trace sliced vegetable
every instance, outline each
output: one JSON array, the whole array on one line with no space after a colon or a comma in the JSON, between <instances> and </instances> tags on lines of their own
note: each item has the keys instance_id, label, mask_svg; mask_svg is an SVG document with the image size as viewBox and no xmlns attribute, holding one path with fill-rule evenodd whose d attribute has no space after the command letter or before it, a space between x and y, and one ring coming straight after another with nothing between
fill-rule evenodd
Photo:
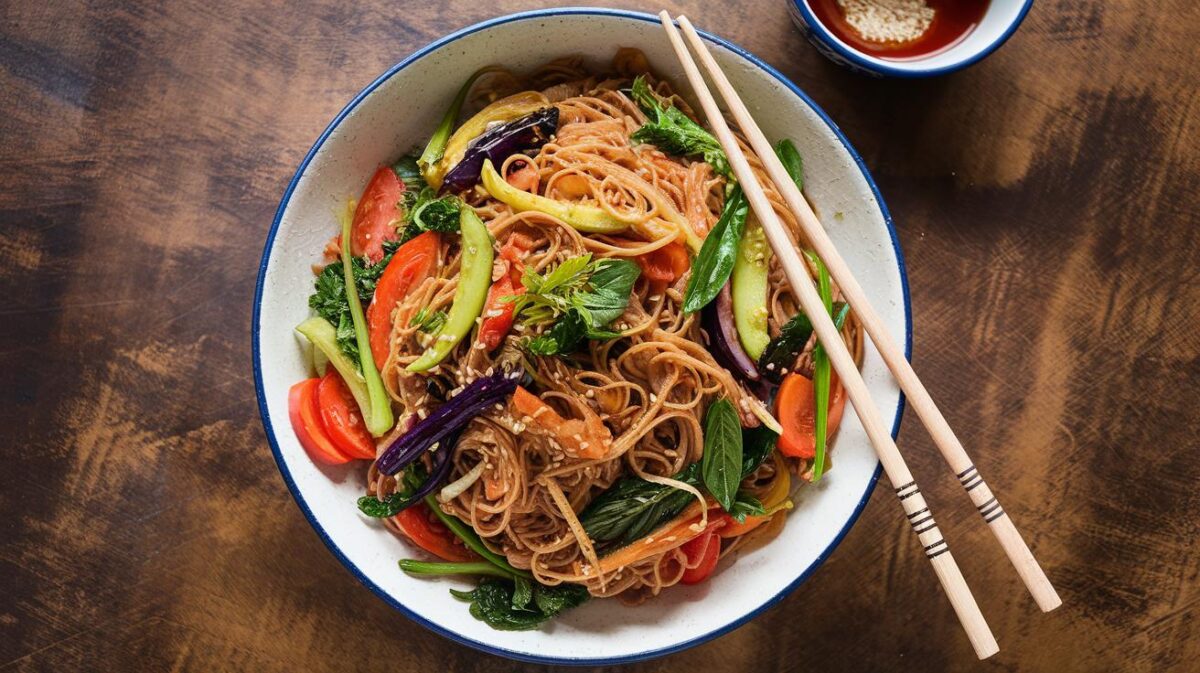
<instances>
[{"instance_id":1,"label":"sliced vegetable","mask_svg":"<svg viewBox=\"0 0 1200 673\"><path fill-rule=\"evenodd\" d=\"M711 134L677 108L661 100L649 87L643 76L638 76L633 82L630 95L648 117L648 121L630 137L631 142L653 144L666 153L681 156L701 156L719 174L732 177L726 156L718 140Z\"/></svg>"},{"instance_id":2,"label":"sliced vegetable","mask_svg":"<svg viewBox=\"0 0 1200 673\"><path fill-rule=\"evenodd\" d=\"M736 263L749 210L748 203L739 185L734 186L726 199L720 218L707 235L697 256L685 292L683 310L688 313L698 311L714 300L728 281Z\"/></svg>"},{"instance_id":3,"label":"sliced vegetable","mask_svg":"<svg viewBox=\"0 0 1200 673\"><path fill-rule=\"evenodd\" d=\"M548 100L538 92L522 92L492 103L463 123L452 135L445 146L444 154L439 161L423 169L423 174L428 184L436 190L441 190L443 179L447 172L462 160L473 141L486 132L491 125L498 122L507 122L520 118L548 105Z\"/></svg>"},{"instance_id":4,"label":"sliced vegetable","mask_svg":"<svg viewBox=\"0 0 1200 673\"><path fill-rule=\"evenodd\" d=\"M336 340L340 349L359 367L360 356L346 289L345 268L340 258L340 246L333 251L339 258L326 266L318 275L314 283L315 292L309 298L309 306L319 315L336 327ZM368 266L364 258L354 257L351 261L351 267L354 278L354 287L361 302L370 302L378 280L389 265L395 250L400 246L395 240L384 244L384 257L378 262Z\"/></svg>"},{"instance_id":5,"label":"sliced vegetable","mask_svg":"<svg viewBox=\"0 0 1200 673\"><path fill-rule=\"evenodd\" d=\"M637 256L635 260L644 276L654 284L663 286L672 284L687 272L692 263L686 247L678 242L672 242L649 253Z\"/></svg>"},{"instance_id":6,"label":"sliced vegetable","mask_svg":"<svg viewBox=\"0 0 1200 673\"><path fill-rule=\"evenodd\" d=\"M340 451L330 438L321 422L317 404L317 388L321 379L313 378L296 383L290 388L288 402L290 420L297 438L313 460L330 465L336 465L348 462L351 458Z\"/></svg>"},{"instance_id":7,"label":"sliced vegetable","mask_svg":"<svg viewBox=\"0 0 1200 673\"><path fill-rule=\"evenodd\" d=\"M501 249L500 256L508 264L507 273L502 274L492 285L488 292L479 333L479 339L489 351L498 347L510 330L514 320L515 304L512 298L525 293L525 287L522 282L521 260L532 245L532 241L520 234L512 234Z\"/></svg>"},{"instance_id":8,"label":"sliced vegetable","mask_svg":"<svg viewBox=\"0 0 1200 673\"><path fill-rule=\"evenodd\" d=\"M813 358L813 384L815 409L814 430L815 451L812 476L812 482L818 482L823 472L827 445L827 429L829 406L831 367L828 357L824 349L818 351L814 349ZM817 288L826 312L833 314L831 279L827 269L818 256L811 250L804 253L817 270L818 278Z\"/></svg>"},{"instance_id":9,"label":"sliced vegetable","mask_svg":"<svg viewBox=\"0 0 1200 673\"><path fill-rule=\"evenodd\" d=\"M771 252L760 223L751 219L742 235L731 278L733 312L740 343L751 359L758 361L770 339L768 329L768 262Z\"/></svg>"},{"instance_id":10,"label":"sliced vegetable","mask_svg":"<svg viewBox=\"0 0 1200 673\"><path fill-rule=\"evenodd\" d=\"M708 525L704 533L684 544L681 549L687 559L687 567L680 580L684 585L692 585L700 583L707 579L714 571L718 562L721 545L721 539L716 532L724 525L724 520L718 519Z\"/></svg>"},{"instance_id":11,"label":"sliced vegetable","mask_svg":"<svg viewBox=\"0 0 1200 673\"><path fill-rule=\"evenodd\" d=\"M466 562L476 557L439 521L431 519L430 509L423 503L419 503L398 513L393 519L406 537L419 547L443 560L454 562Z\"/></svg>"},{"instance_id":12,"label":"sliced vegetable","mask_svg":"<svg viewBox=\"0 0 1200 673\"><path fill-rule=\"evenodd\" d=\"M355 257L364 257L372 264L378 263L384 256L383 243L399 238L396 226L402 214L399 207L405 191L405 186L390 167L380 166L365 189L357 205L349 235L344 231L342 241L351 241L349 252ZM348 265L347 259L350 254L343 254L343 262Z\"/></svg>"},{"instance_id":13,"label":"sliced vegetable","mask_svg":"<svg viewBox=\"0 0 1200 673\"><path fill-rule=\"evenodd\" d=\"M347 387L353 395L368 431L371 431L373 421L371 417L374 412L366 381L358 369L357 363L353 362L338 346L337 331L328 321L320 317L311 317L296 327L296 331L308 339L314 347L320 350L341 376ZM387 424L391 425L391 411L389 406Z\"/></svg>"},{"instance_id":14,"label":"sliced vegetable","mask_svg":"<svg viewBox=\"0 0 1200 673\"><path fill-rule=\"evenodd\" d=\"M330 367L317 386L317 403L322 423L328 436L341 453L351 458L371 460L375 458L375 444L364 423L356 401L336 370Z\"/></svg>"},{"instance_id":15,"label":"sliced vegetable","mask_svg":"<svg viewBox=\"0 0 1200 673\"><path fill-rule=\"evenodd\" d=\"M726 511L731 511L741 479L744 452L742 430L737 412L733 404L726 398L720 398L710 405L705 415L704 446L701 469L707 490Z\"/></svg>"},{"instance_id":16,"label":"sliced vegetable","mask_svg":"<svg viewBox=\"0 0 1200 673\"><path fill-rule=\"evenodd\" d=\"M540 429L554 438L566 449L575 455L583 458L592 459L602 458L607 452L612 440L611 433L598 416L586 404L583 408L584 419L566 419L539 398L521 386L517 386L511 401L514 416Z\"/></svg>"},{"instance_id":17,"label":"sliced vegetable","mask_svg":"<svg viewBox=\"0 0 1200 673\"><path fill-rule=\"evenodd\" d=\"M454 298L446 322L433 342L418 359L406 367L408 372L425 372L445 359L471 330L481 313L490 285L493 258L491 235L472 207L463 207L460 217L462 243L461 272Z\"/></svg>"},{"instance_id":18,"label":"sliced vegetable","mask_svg":"<svg viewBox=\"0 0 1200 673\"><path fill-rule=\"evenodd\" d=\"M803 164L802 159L798 151L790 139L785 138L777 142L774 148L777 156L781 162L798 189L803 189Z\"/></svg>"},{"instance_id":19,"label":"sliced vegetable","mask_svg":"<svg viewBox=\"0 0 1200 673\"><path fill-rule=\"evenodd\" d=\"M443 158L455 124L469 91L476 81L484 74L498 70L496 67L485 67L473 73L459 90L430 139L422 155L417 159L416 163L430 185L435 183L429 179L430 174L438 176L444 174L444 170L438 173L435 167Z\"/></svg>"},{"instance_id":20,"label":"sliced vegetable","mask_svg":"<svg viewBox=\"0 0 1200 673\"><path fill-rule=\"evenodd\" d=\"M411 575L440 576L461 575L490 576L505 579L511 579L510 575L493 564L486 561L462 562L429 562L412 559L403 559L398 562L401 570Z\"/></svg>"},{"instance_id":21,"label":"sliced vegetable","mask_svg":"<svg viewBox=\"0 0 1200 673\"><path fill-rule=\"evenodd\" d=\"M513 154L531 152L540 148L557 131L559 114L558 107L550 106L538 110L520 118L488 130L471 143L460 161L444 175L441 189L461 192L473 187L479 180L483 162L489 160L496 166L502 165L505 160Z\"/></svg>"},{"instance_id":22,"label":"sliced vegetable","mask_svg":"<svg viewBox=\"0 0 1200 673\"><path fill-rule=\"evenodd\" d=\"M501 401L517 388L517 382L512 374L500 373L482 377L467 385L461 392L439 407L398 438L381 453L376 464L381 473L392 476L427 452L432 450L436 456L449 455L458 436L474 417L492 405Z\"/></svg>"},{"instance_id":23,"label":"sliced vegetable","mask_svg":"<svg viewBox=\"0 0 1200 673\"><path fill-rule=\"evenodd\" d=\"M389 341L392 330L393 313L397 305L410 291L430 276L439 261L440 239L438 233L428 232L416 237L401 246L394 254L376 283L374 297L367 308L366 317L370 339L370 349L375 363L384 363L389 353Z\"/></svg>"},{"instance_id":24,"label":"sliced vegetable","mask_svg":"<svg viewBox=\"0 0 1200 673\"><path fill-rule=\"evenodd\" d=\"M479 480L483 473L486 467L486 463L480 460L472 469L455 481L443 487L436 498L441 502L447 502L453 500L463 493Z\"/></svg>"},{"instance_id":25,"label":"sliced vegetable","mask_svg":"<svg viewBox=\"0 0 1200 673\"><path fill-rule=\"evenodd\" d=\"M815 422L816 399L812 380L800 374L792 373L785 378L776 395L776 416L785 430L778 440L779 451L790 457L812 459L816 456ZM836 432L843 414L845 403L844 392L834 373L831 380L828 428L829 435Z\"/></svg>"},{"instance_id":26,"label":"sliced vegetable","mask_svg":"<svg viewBox=\"0 0 1200 673\"><path fill-rule=\"evenodd\" d=\"M556 217L575 229L587 233L611 234L625 231L633 224L632 220L620 218L599 207L575 203L567 203L522 191L511 186L498 174L491 161L485 159L481 172L481 181L485 190L493 197L507 204L516 212L535 211Z\"/></svg>"},{"instance_id":27,"label":"sliced vegetable","mask_svg":"<svg viewBox=\"0 0 1200 673\"><path fill-rule=\"evenodd\" d=\"M362 409L368 431L374 436L380 436L390 430L394 422L390 400L384 387L371 353L369 337L360 298L358 292L347 292L346 295L360 357L360 366L366 386L368 409ZM349 248L342 246L342 257L344 280L347 288L355 287L352 261ZM351 223L344 222L342 235L343 241L351 239ZM394 173L387 169L388 174L395 178Z\"/></svg>"},{"instance_id":28,"label":"sliced vegetable","mask_svg":"<svg viewBox=\"0 0 1200 673\"><path fill-rule=\"evenodd\" d=\"M727 283L720 291L715 302L709 304L702 309L701 316L702 325L709 336L711 351L717 362L742 379L748 381L757 381L761 377L753 361L742 348L735 325L730 288Z\"/></svg>"},{"instance_id":29,"label":"sliced vegetable","mask_svg":"<svg viewBox=\"0 0 1200 673\"><path fill-rule=\"evenodd\" d=\"M648 536L621 547L601 558L600 573L607 573L681 546L702 533L695 530L701 518L703 511L698 502L692 502L679 516L652 530Z\"/></svg>"}]
</instances>

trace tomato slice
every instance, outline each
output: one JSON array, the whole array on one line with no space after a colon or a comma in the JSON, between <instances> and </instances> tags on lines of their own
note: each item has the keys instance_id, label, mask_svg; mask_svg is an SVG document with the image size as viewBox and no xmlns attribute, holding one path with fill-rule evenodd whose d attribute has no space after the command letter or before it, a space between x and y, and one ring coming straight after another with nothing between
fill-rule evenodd
<instances>
[{"instance_id":1,"label":"tomato slice","mask_svg":"<svg viewBox=\"0 0 1200 673\"><path fill-rule=\"evenodd\" d=\"M317 386L317 402L323 427L333 444L345 455L353 459L362 459L373 460L376 456L376 446L366 427L357 403L352 394L334 367L328 367L325 375Z\"/></svg>"},{"instance_id":2,"label":"tomato slice","mask_svg":"<svg viewBox=\"0 0 1200 673\"><path fill-rule=\"evenodd\" d=\"M815 457L815 392L812 380L800 374L792 373L785 378L778 391L776 398L776 415L784 430L778 441L778 448L785 456L810 459ZM831 437L839 426L845 405L844 390L834 371L831 377L831 388L827 429L827 436Z\"/></svg>"},{"instance_id":3,"label":"tomato slice","mask_svg":"<svg viewBox=\"0 0 1200 673\"><path fill-rule=\"evenodd\" d=\"M289 391L289 415L293 429L298 439L313 460L332 465L344 464L352 459L340 451L328 435L321 421L317 403L317 389L322 379L311 378L293 385Z\"/></svg>"},{"instance_id":4,"label":"tomato slice","mask_svg":"<svg viewBox=\"0 0 1200 673\"><path fill-rule=\"evenodd\" d=\"M635 258L642 270L643 275L652 282L662 284L672 284L685 273L690 266L690 258L684 245L677 242L673 242L663 247Z\"/></svg>"},{"instance_id":5,"label":"tomato slice","mask_svg":"<svg viewBox=\"0 0 1200 673\"><path fill-rule=\"evenodd\" d=\"M430 276L437 264L440 248L440 236L435 232L425 232L415 237L398 248L377 282L373 298L366 311L366 317L372 356L377 367L381 367L387 358L392 327L392 315L396 306L412 289Z\"/></svg>"},{"instance_id":6,"label":"tomato slice","mask_svg":"<svg viewBox=\"0 0 1200 673\"><path fill-rule=\"evenodd\" d=\"M522 257L533 245L532 239L520 234L512 234L501 249L500 256L508 265L508 271L492 284L485 302L482 321L479 332L479 338L487 350L493 350L499 346L511 328L514 320L514 304L510 301L501 301L504 297L523 294L525 289L521 280L523 271L521 264Z\"/></svg>"},{"instance_id":7,"label":"tomato slice","mask_svg":"<svg viewBox=\"0 0 1200 673\"><path fill-rule=\"evenodd\" d=\"M710 525L708 530L683 545L681 549L687 558L688 567L683 574L681 580L683 584L692 585L700 583L707 579L714 571L717 565L721 546L720 538L717 534L717 530L721 527Z\"/></svg>"},{"instance_id":8,"label":"tomato slice","mask_svg":"<svg viewBox=\"0 0 1200 673\"><path fill-rule=\"evenodd\" d=\"M435 519L427 506L423 503L419 503L402 511L393 518L405 536L422 549L446 561L455 562L465 562L473 560L474 554L463 545L439 520Z\"/></svg>"},{"instance_id":9,"label":"tomato slice","mask_svg":"<svg viewBox=\"0 0 1200 673\"><path fill-rule=\"evenodd\" d=\"M371 264L379 262L384 255L383 242L398 239L396 223L401 217L401 201L405 188L404 184L390 167L381 166L375 173L362 194L354 214L351 238L351 251L355 256L367 258Z\"/></svg>"}]
</instances>

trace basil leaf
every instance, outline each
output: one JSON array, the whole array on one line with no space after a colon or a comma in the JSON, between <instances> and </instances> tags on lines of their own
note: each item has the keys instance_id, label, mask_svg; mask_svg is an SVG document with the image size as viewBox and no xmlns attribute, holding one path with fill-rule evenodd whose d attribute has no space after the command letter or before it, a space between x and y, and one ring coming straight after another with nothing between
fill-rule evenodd
<instances>
[{"instance_id":1,"label":"basil leaf","mask_svg":"<svg viewBox=\"0 0 1200 673\"><path fill-rule=\"evenodd\" d=\"M587 282L591 289L575 296L576 306L586 309L589 318L588 323L590 329L597 329L607 325L621 316L627 306L635 283L641 272L637 264L629 260L607 259L600 261Z\"/></svg>"},{"instance_id":2,"label":"basil leaf","mask_svg":"<svg viewBox=\"0 0 1200 673\"><path fill-rule=\"evenodd\" d=\"M711 404L706 414L704 436L704 452L701 464L704 483L708 491L727 512L732 508L741 476L743 457L742 431L739 418L733 405L728 399L722 398Z\"/></svg>"},{"instance_id":3,"label":"basil leaf","mask_svg":"<svg viewBox=\"0 0 1200 673\"><path fill-rule=\"evenodd\" d=\"M739 524L744 523L747 516L760 516L766 513L765 509L761 502L755 497L740 491L736 494L736 499L732 507L728 512Z\"/></svg>"},{"instance_id":4,"label":"basil leaf","mask_svg":"<svg viewBox=\"0 0 1200 673\"><path fill-rule=\"evenodd\" d=\"M704 241L700 251L693 262L691 274L686 288L683 309L687 313L696 312L714 300L732 273L749 210L748 204L740 186L734 186L727 198L720 217Z\"/></svg>"},{"instance_id":5,"label":"basil leaf","mask_svg":"<svg viewBox=\"0 0 1200 673\"><path fill-rule=\"evenodd\" d=\"M803 164L801 156L790 139L781 139L775 146L775 152L789 175L799 189L803 189Z\"/></svg>"}]
</instances>

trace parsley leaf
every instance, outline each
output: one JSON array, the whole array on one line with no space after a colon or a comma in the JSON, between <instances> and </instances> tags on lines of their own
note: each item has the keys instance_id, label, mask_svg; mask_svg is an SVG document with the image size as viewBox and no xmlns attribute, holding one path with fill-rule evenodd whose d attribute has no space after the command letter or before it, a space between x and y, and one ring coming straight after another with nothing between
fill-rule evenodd
<instances>
[{"instance_id":1,"label":"parsley leaf","mask_svg":"<svg viewBox=\"0 0 1200 673\"><path fill-rule=\"evenodd\" d=\"M339 348L361 368L361 362L347 295L342 261L335 261L324 268L314 281L315 293L309 297L309 306L320 316L335 326ZM390 241L383 244L385 255L378 263L368 266L364 259L352 258L352 271L360 301L365 304L371 301L378 280L399 246L398 242Z\"/></svg>"},{"instance_id":2,"label":"parsley leaf","mask_svg":"<svg viewBox=\"0 0 1200 673\"><path fill-rule=\"evenodd\" d=\"M639 76L633 82L631 92L633 99L649 117L648 121L629 137L632 142L652 144L667 153L679 156L702 156L715 172L726 177L732 177L727 158L718 140L710 133L675 107L664 103L650 88L643 77Z\"/></svg>"},{"instance_id":3,"label":"parsley leaf","mask_svg":"<svg viewBox=\"0 0 1200 673\"><path fill-rule=\"evenodd\" d=\"M426 231L434 231L446 233L457 233L459 229L459 216L463 203L458 197L450 196L438 197L436 191L426 185L419 190L405 191L403 203L406 217L408 221L402 233L402 240L406 241Z\"/></svg>"},{"instance_id":4,"label":"parsley leaf","mask_svg":"<svg viewBox=\"0 0 1200 673\"><path fill-rule=\"evenodd\" d=\"M515 315L520 315L525 325L543 325L554 321L547 333L526 340L525 349L534 355L562 355L575 352L585 338L596 340L616 338L620 333L603 329L624 312L640 271L638 265L628 260L602 259L594 262L590 253L566 260L545 274L539 274L530 267L526 267L522 280L526 293L513 297Z\"/></svg>"}]
</instances>

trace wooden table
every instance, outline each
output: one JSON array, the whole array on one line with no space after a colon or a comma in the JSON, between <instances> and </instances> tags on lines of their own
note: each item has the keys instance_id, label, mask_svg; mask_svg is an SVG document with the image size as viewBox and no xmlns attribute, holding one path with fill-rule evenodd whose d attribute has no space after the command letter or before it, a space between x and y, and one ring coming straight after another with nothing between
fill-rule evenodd
<instances>
[{"instance_id":1,"label":"wooden table","mask_svg":"<svg viewBox=\"0 0 1200 673\"><path fill-rule=\"evenodd\" d=\"M326 551L291 500L269 454L256 409L250 364L249 321L257 262L277 201L305 150L345 102L386 67L438 36L481 19L550 2L234 3L190 1L103 3L5 2L0 31L0 428L0 670L324 670L459 671L512 670L516 665L453 644L404 619L363 587ZM805 89L841 126L869 164L895 217L912 284L916 366L1018 521L1066 602L1058 612L1040 615L911 415L900 439L1003 648L994 659L978 664L889 494L881 488L830 561L786 600L740 630L687 652L628 669L728 671L1182 671L1200 656L1197 534L1200 530L1200 275L1196 4L1182 0L1157 3L1042 0L1010 42L980 66L931 81L871 81L837 69L805 45L775 0L748 12L706 3L665 3L761 55Z\"/></svg>"}]
</instances>

